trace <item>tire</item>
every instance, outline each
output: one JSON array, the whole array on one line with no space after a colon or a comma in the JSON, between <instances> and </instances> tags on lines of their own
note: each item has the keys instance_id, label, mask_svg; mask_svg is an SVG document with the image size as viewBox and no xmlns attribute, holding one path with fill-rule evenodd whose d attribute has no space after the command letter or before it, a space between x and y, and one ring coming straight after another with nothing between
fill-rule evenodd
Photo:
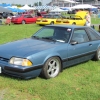
<instances>
[{"instance_id":1,"label":"tire","mask_svg":"<svg viewBox=\"0 0 100 100\"><path fill-rule=\"evenodd\" d=\"M39 26L44 26L40 24L39 24Z\"/></svg>"},{"instance_id":2,"label":"tire","mask_svg":"<svg viewBox=\"0 0 100 100\"><path fill-rule=\"evenodd\" d=\"M53 25L54 23L55 22L51 22L50 25Z\"/></svg>"},{"instance_id":3,"label":"tire","mask_svg":"<svg viewBox=\"0 0 100 100\"><path fill-rule=\"evenodd\" d=\"M72 25L76 25L76 23L72 23Z\"/></svg>"},{"instance_id":4,"label":"tire","mask_svg":"<svg viewBox=\"0 0 100 100\"><path fill-rule=\"evenodd\" d=\"M56 77L59 73L61 70L61 62L59 58L57 57L52 57L50 58L46 61L42 70L42 76L47 79Z\"/></svg>"},{"instance_id":5,"label":"tire","mask_svg":"<svg viewBox=\"0 0 100 100\"><path fill-rule=\"evenodd\" d=\"M100 59L100 49L99 47L94 57L94 59L95 61L99 61Z\"/></svg>"},{"instance_id":6,"label":"tire","mask_svg":"<svg viewBox=\"0 0 100 100\"><path fill-rule=\"evenodd\" d=\"M22 24L25 24L25 21L23 19Z\"/></svg>"}]
</instances>

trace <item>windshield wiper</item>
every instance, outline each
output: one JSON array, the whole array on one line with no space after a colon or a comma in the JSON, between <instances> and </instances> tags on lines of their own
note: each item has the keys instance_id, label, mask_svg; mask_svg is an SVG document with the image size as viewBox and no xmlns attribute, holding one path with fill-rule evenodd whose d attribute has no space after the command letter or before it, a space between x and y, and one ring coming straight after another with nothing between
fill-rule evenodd
<instances>
[{"instance_id":1,"label":"windshield wiper","mask_svg":"<svg viewBox=\"0 0 100 100\"><path fill-rule=\"evenodd\" d=\"M40 39L40 37L36 36L32 36L32 38Z\"/></svg>"},{"instance_id":2,"label":"windshield wiper","mask_svg":"<svg viewBox=\"0 0 100 100\"><path fill-rule=\"evenodd\" d=\"M42 37L42 39L45 39L50 40L55 42L56 40L50 37Z\"/></svg>"}]
</instances>

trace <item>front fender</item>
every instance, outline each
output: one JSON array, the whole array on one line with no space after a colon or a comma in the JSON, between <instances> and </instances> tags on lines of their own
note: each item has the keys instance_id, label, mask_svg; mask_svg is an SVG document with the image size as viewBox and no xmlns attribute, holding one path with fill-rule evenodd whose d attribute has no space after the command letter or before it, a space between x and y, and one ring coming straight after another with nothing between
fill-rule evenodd
<instances>
[{"instance_id":1,"label":"front fender","mask_svg":"<svg viewBox=\"0 0 100 100\"><path fill-rule=\"evenodd\" d=\"M62 62L62 58L61 58L59 53L53 52L55 53L50 54L44 59L43 63L45 63L49 58L54 57L59 57Z\"/></svg>"}]
</instances>

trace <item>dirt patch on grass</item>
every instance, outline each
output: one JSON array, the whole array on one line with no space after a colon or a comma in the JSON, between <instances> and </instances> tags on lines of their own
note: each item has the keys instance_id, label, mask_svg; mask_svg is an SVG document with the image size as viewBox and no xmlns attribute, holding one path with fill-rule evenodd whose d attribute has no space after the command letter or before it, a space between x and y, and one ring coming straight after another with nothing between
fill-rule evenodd
<instances>
[{"instance_id":1,"label":"dirt patch on grass","mask_svg":"<svg viewBox=\"0 0 100 100\"><path fill-rule=\"evenodd\" d=\"M0 100L3 100L5 93L6 95L7 89L2 89L4 90L0 90Z\"/></svg>"}]
</instances>

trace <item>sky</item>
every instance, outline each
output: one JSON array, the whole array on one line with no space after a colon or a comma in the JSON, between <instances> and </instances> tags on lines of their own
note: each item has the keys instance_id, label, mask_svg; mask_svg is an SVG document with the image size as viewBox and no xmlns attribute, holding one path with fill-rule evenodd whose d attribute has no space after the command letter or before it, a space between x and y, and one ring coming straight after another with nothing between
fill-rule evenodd
<instances>
[{"instance_id":1,"label":"sky","mask_svg":"<svg viewBox=\"0 0 100 100\"><path fill-rule=\"evenodd\" d=\"M14 4L22 4L20 5L31 4L32 5L36 2L37 2L41 1L43 5L45 5L50 2L52 1L50 0L0 0L0 5L1 3Z\"/></svg>"}]
</instances>

